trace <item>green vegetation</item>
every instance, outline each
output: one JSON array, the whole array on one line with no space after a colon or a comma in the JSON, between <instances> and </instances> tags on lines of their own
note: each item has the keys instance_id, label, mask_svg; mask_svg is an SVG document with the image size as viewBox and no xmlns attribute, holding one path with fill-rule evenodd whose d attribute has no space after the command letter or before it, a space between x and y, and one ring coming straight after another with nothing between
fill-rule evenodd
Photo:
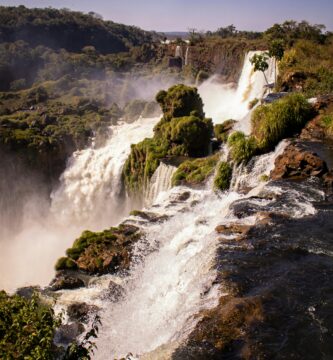
<instances>
[{"instance_id":1,"label":"green vegetation","mask_svg":"<svg viewBox=\"0 0 333 360\"><path fill-rule=\"evenodd\" d=\"M268 54L264 53L262 54L255 54L250 60L251 63L254 67L254 71L260 71L262 72L265 79L267 85L268 85L268 81L265 72L269 67L268 60L269 59Z\"/></svg>"},{"instance_id":2,"label":"green vegetation","mask_svg":"<svg viewBox=\"0 0 333 360\"><path fill-rule=\"evenodd\" d=\"M279 65L278 90L287 91L295 91L302 92L305 96L310 97L331 93L333 92L333 39L332 37L323 43L319 43L308 40L299 40L290 48L285 53Z\"/></svg>"},{"instance_id":3,"label":"green vegetation","mask_svg":"<svg viewBox=\"0 0 333 360\"><path fill-rule=\"evenodd\" d=\"M257 142L253 136L246 137L244 133L238 131L231 134L228 139L228 143L230 150L230 154L233 161L237 164L239 164L243 162L247 163L258 151L257 146Z\"/></svg>"},{"instance_id":4,"label":"green vegetation","mask_svg":"<svg viewBox=\"0 0 333 360\"><path fill-rule=\"evenodd\" d=\"M208 157L184 161L178 168L174 174L172 178L172 186L185 185L196 185L201 184L207 180L209 176L213 173L219 158L219 154Z\"/></svg>"},{"instance_id":5,"label":"green vegetation","mask_svg":"<svg viewBox=\"0 0 333 360\"><path fill-rule=\"evenodd\" d=\"M252 100L249 102L248 108L251 109L252 109L258 104L259 100L260 99L256 98Z\"/></svg>"},{"instance_id":6,"label":"green vegetation","mask_svg":"<svg viewBox=\"0 0 333 360\"><path fill-rule=\"evenodd\" d=\"M36 294L29 300L16 295L10 296L1 290L0 295L0 358L5 359L43 359L41 360L53 359L54 349L53 341L55 330L61 324L60 319L55 317L52 309L42 304Z\"/></svg>"},{"instance_id":7,"label":"green vegetation","mask_svg":"<svg viewBox=\"0 0 333 360\"><path fill-rule=\"evenodd\" d=\"M114 272L120 269L126 269L129 265L131 247L140 237L139 229L134 226L121 224L119 227L115 227L99 232L84 231L80 237L75 240L72 247L66 250L67 257L63 257L58 260L55 266L56 270L71 270L78 269L93 274L100 274Z\"/></svg>"},{"instance_id":8,"label":"green vegetation","mask_svg":"<svg viewBox=\"0 0 333 360\"><path fill-rule=\"evenodd\" d=\"M179 156L192 157L200 157L208 155L213 129L212 120L204 118L203 107L202 101L198 93L196 88L189 87L184 85L175 85L167 91L161 91L157 94L156 99L161 106L163 112L163 116L159 123L154 127L154 137L151 139L146 139L138 144L132 145L131 152L124 166L123 173L127 189L134 195L139 195L157 168L162 158Z\"/></svg>"},{"instance_id":9,"label":"green vegetation","mask_svg":"<svg viewBox=\"0 0 333 360\"><path fill-rule=\"evenodd\" d=\"M269 105L261 105L260 107L256 108L252 115L252 134L257 143L258 150L262 152L273 150L279 141L300 131L305 124L313 115L313 111L312 107L308 102L305 97L300 94L291 94ZM248 146L251 150L255 148L253 140L250 141L254 145ZM233 140L230 140L232 145Z\"/></svg>"},{"instance_id":10,"label":"green vegetation","mask_svg":"<svg viewBox=\"0 0 333 360\"><path fill-rule=\"evenodd\" d=\"M217 190L224 191L229 189L231 180L232 178L232 169L230 165L226 162L221 162L218 167L216 175L214 179L214 188Z\"/></svg>"},{"instance_id":11,"label":"green vegetation","mask_svg":"<svg viewBox=\"0 0 333 360\"><path fill-rule=\"evenodd\" d=\"M228 136L232 130L233 127L236 121L231 119L225 121L221 124L216 124L214 127L214 135L218 142L219 142L223 143L227 141L228 137Z\"/></svg>"},{"instance_id":12,"label":"green vegetation","mask_svg":"<svg viewBox=\"0 0 333 360\"><path fill-rule=\"evenodd\" d=\"M325 114L321 119L321 121L328 135L333 135L333 115L331 114Z\"/></svg>"}]
</instances>

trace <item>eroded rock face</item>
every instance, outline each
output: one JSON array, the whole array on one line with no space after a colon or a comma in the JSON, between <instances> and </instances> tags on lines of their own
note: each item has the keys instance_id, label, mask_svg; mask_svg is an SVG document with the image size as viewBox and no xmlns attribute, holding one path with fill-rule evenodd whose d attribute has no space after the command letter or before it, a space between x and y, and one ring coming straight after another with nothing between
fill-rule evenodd
<instances>
[{"instance_id":1,"label":"eroded rock face","mask_svg":"<svg viewBox=\"0 0 333 360\"><path fill-rule=\"evenodd\" d=\"M59 272L56 277L52 281L50 285L50 289L53 291L56 291L64 289L75 289L86 286L83 280L75 276L70 275L65 272Z\"/></svg>"},{"instance_id":2,"label":"eroded rock face","mask_svg":"<svg viewBox=\"0 0 333 360\"><path fill-rule=\"evenodd\" d=\"M326 163L314 152L304 150L300 146L296 145L289 145L281 155L276 158L274 170L271 172L270 177L274 180L289 178L304 178L312 176L320 177L327 173L328 171Z\"/></svg>"}]
</instances>

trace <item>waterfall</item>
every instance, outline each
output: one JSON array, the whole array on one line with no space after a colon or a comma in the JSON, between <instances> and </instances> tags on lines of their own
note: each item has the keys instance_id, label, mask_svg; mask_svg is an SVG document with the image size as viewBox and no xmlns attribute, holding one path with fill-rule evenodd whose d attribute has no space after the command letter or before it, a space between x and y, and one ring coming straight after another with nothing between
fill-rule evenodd
<instances>
[{"instance_id":1,"label":"waterfall","mask_svg":"<svg viewBox=\"0 0 333 360\"><path fill-rule=\"evenodd\" d=\"M162 162L161 162L150 180L150 182L146 191L145 198L145 202L146 206L152 205L157 198L159 194L168 190L171 188L171 180L173 175L177 168L171 165L168 165Z\"/></svg>"},{"instance_id":2,"label":"waterfall","mask_svg":"<svg viewBox=\"0 0 333 360\"><path fill-rule=\"evenodd\" d=\"M52 195L52 212L64 223L68 222L83 223L91 229L101 229L116 223L128 212L130 205L126 199L120 197L122 189L121 173L124 163L130 152L130 145L137 143L145 138L153 136L153 127L159 119L155 118L146 119L142 118L131 124L125 123L117 125L111 127L111 135L105 146L98 148L91 147L74 153L65 171L61 177L61 185Z\"/></svg>"},{"instance_id":3,"label":"waterfall","mask_svg":"<svg viewBox=\"0 0 333 360\"><path fill-rule=\"evenodd\" d=\"M183 58L183 51L181 46L179 45L177 45L175 51L175 57L178 57Z\"/></svg>"},{"instance_id":4,"label":"waterfall","mask_svg":"<svg viewBox=\"0 0 333 360\"><path fill-rule=\"evenodd\" d=\"M185 56L185 60L184 62L185 66L189 65L190 48L188 45L186 48Z\"/></svg>"},{"instance_id":5,"label":"waterfall","mask_svg":"<svg viewBox=\"0 0 333 360\"><path fill-rule=\"evenodd\" d=\"M249 112L248 106L250 101L256 98L261 99L267 91L265 79L261 72L254 72L253 67L250 62L250 59L254 54L263 52L257 51L251 51L246 54L243 67L237 88L232 84L223 84L219 82L218 76L215 75L203 83L199 88L199 92L203 100L205 113L209 117L213 118L215 123L221 123L226 120L230 119L239 120L243 119ZM269 68L265 73L269 83L273 83L275 68L273 59L269 59ZM247 123L242 125L246 128Z\"/></svg>"},{"instance_id":6,"label":"waterfall","mask_svg":"<svg viewBox=\"0 0 333 360\"><path fill-rule=\"evenodd\" d=\"M152 177L147 193L147 211L151 211L164 217L164 221L160 223L131 216L124 221L140 226L142 232L145 236L135 245L132 264L128 276L107 275L92 282L87 288L75 290L66 290L59 292L58 306L64 306L73 301L81 301L99 306L101 310L102 325L97 341L98 350L93 358L102 360L125 357L130 351L135 357L155 359L170 359L172 350L184 341L200 319L200 311L216 306L221 295L221 289L215 283L217 273L214 267L217 248L229 245L221 243L220 235L214 230L217 225L234 223L252 226L256 221L256 215L245 216L239 220L234 214L232 206L236 201L248 201L249 205L254 204L264 206L274 201L274 195L267 199L258 196L263 189L268 189L271 195L278 194L282 191L278 185L272 185L260 179L261 175L268 175L274 166L275 159L282 152L286 145L284 140L273 152L254 158L248 166L236 168L233 175L231 190L223 193L216 193L211 190L211 184L201 191L184 187L170 188L170 181L174 168L162 162ZM239 126L247 122L247 104L252 98L263 95L265 91L262 73L254 74L248 60L254 53L249 53L246 57L238 89L208 81L198 90L208 104L205 108L208 116L213 116L214 122L221 122L228 112L239 121ZM287 210L293 215L302 216L313 213L314 209L305 194L293 193L294 198ZM124 291L124 297L115 302L106 300L105 296L110 280L120 284ZM253 188L246 195L236 191L242 186ZM281 204L274 211L284 211L286 204ZM100 183L96 190L102 189L103 196L108 194ZM209 96L215 97L214 101L209 102ZM119 137L119 140L126 142L126 138ZM64 174L63 185L67 182ZM103 175L98 171L98 179ZM227 150L222 156L227 157Z\"/></svg>"}]
</instances>

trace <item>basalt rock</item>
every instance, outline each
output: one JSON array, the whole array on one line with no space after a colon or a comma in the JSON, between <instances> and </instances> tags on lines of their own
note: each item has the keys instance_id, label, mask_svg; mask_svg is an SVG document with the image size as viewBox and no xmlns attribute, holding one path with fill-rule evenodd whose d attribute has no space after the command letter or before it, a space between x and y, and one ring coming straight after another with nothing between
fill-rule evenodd
<instances>
[{"instance_id":1,"label":"basalt rock","mask_svg":"<svg viewBox=\"0 0 333 360\"><path fill-rule=\"evenodd\" d=\"M270 177L274 180L289 178L305 178L313 176L320 177L327 173L328 171L326 163L315 153L303 149L297 145L289 145L281 155L276 158L275 163L275 169L271 172Z\"/></svg>"},{"instance_id":2,"label":"basalt rock","mask_svg":"<svg viewBox=\"0 0 333 360\"><path fill-rule=\"evenodd\" d=\"M232 235L236 236L237 241L238 240L242 240L247 234L251 228L251 226L234 223L235 224L219 225L215 228L215 232L228 236L232 236Z\"/></svg>"},{"instance_id":3,"label":"basalt rock","mask_svg":"<svg viewBox=\"0 0 333 360\"><path fill-rule=\"evenodd\" d=\"M70 304L67 309L67 313L70 321L88 322L90 314L95 313L100 309L98 307L93 305L89 305L83 302L84 303L79 303L75 302L75 303Z\"/></svg>"},{"instance_id":4,"label":"basalt rock","mask_svg":"<svg viewBox=\"0 0 333 360\"><path fill-rule=\"evenodd\" d=\"M55 291L66 289L75 289L80 288L85 286L85 284L83 280L75 276L67 274L66 272L62 271L63 272L58 272L56 276L52 281L50 285L50 290Z\"/></svg>"}]
</instances>

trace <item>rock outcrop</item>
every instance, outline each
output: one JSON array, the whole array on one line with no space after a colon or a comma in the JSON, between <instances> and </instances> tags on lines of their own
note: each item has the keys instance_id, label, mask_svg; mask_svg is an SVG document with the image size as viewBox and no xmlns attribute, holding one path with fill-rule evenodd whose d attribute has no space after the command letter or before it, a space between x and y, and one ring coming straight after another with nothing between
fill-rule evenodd
<instances>
[{"instance_id":1,"label":"rock outcrop","mask_svg":"<svg viewBox=\"0 0 333 360\"><path fill-rule=\"evenodd\" d=\"M312 176L320 177L328 172L327 165L316 153L302 149L302 147L298 145L289 145L281 155L276 158L275 163L275 168L271 171L270 177L274 180L289 178L304 178Z\"/></svg>"}]
</instances>

